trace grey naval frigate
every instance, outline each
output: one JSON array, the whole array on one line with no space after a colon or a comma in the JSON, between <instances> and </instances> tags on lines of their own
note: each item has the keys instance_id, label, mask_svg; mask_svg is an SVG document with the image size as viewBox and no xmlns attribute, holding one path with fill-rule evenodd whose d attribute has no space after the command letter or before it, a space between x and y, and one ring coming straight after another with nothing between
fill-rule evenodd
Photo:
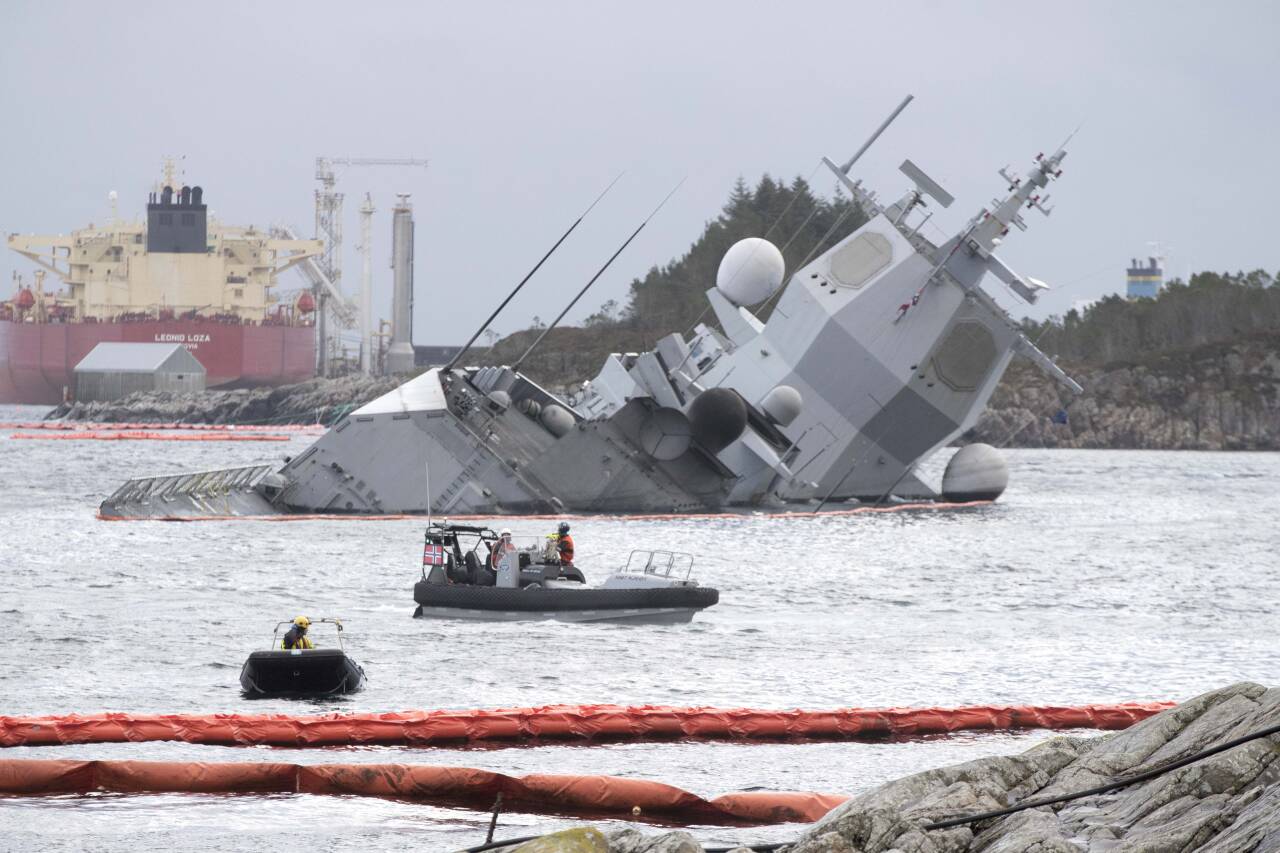
<instances>
[{"instance_id":1,"label":"grey naval frigate","mask_svg":"<svg viewBox=\"0 0 1280 853\"><path fill-rule=\"evenodd\" d=\"M690 335L669 334L647 353L614 353L572 398L553 394L513 367L446 367L427 371L349 414L282 467L267 465L129 480L101 505L103 517L167 517L288 513L398 514L697 513L747 508L816 507L849 500L994 499L1004 490L1008 471L995 448L973 444L953 456L939 482L930 482L920 464L975 424L1011 359L1020 354L1077 394L1081 388L1028 340L1012 317L981 286L987 273L1030 303L1047 285L1013 271L994 251L1013 228L1025 230L1024 212L1049 213L1044 188L1060 175L1066 144L1052 153L1039 155L1021 177L1001 168L1006 194L980 210L953 237L935 245L920 232L927 205L950 206L952 197L909 159L900 168L911 183L902 196L887 204L849 175L853 162L823 160L868 219L786 280L783 256L768 240L750 237L730 247L706 296L718 324L698 324ZM777 298L766 321L750 309Z\"/></svg>"}]
</instances>

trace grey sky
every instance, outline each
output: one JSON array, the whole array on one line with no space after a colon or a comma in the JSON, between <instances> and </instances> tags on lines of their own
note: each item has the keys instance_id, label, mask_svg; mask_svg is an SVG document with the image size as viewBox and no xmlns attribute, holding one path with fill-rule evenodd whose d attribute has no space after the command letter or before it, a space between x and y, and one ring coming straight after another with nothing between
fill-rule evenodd
<instances>
[{"instance_id":1,"label":"grey sky","mask_svg":"<svg viewBox=\"0 0 1280 853\"><path fill-rule=\"evenodd\" d=\"M604 185L623 169L626 177L495 326L505 333L555 313L681 176L688 182L570 317L581 318L609 298L624 298L630 279L683 253L719 209L736 177L813 175L814 188L829 194L834 183L815 168L821 155L846 158L906 92L917 98L856 169L884 197L907 186L896 165L909 155L958 198L934 219L950 233L1004 187L994 170L1050 149L1080 123L1049 220L1032 213L1030 233L1011 235L1002 253L1013 267L1056 287L1032 314L1055 313L1122 287L1124 266L1156 239L1167 245L1171 270L1280 268L1273 209L1280 190L1280 7L1273 3L686 3L115 3L6 2L0 11L0 232L65 232L107 218L107 191L119 190L122 215L139 215L164 154L185 155L185 171L223 221L240 224L288 221L311 233L314 156L428 156L430 170L348 169L338 179L347 196L345 285L352 291L359 275L357 206L367 189L378 204L374 253L379 313L389 315L390 208L396 191L412 192L417 222L416 343L459 343ZM0 293L26 261L7 251L0 261ZM988 283L1001 302L1027 314L1007 291ZM289 273L281 290L302 285Z\"/></svg>"}]
</instances>

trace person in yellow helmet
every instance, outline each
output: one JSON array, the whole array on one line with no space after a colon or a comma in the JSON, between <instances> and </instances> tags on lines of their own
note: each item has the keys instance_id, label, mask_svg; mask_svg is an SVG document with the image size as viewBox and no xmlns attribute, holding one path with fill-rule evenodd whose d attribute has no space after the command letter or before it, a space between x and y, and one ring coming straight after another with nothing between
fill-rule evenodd
<instances>
[{"instance_id":1,"label":"person in yellow helmet","mask_svg":"<svg viewBox=\"0 0 1280 853\"><path fill-rule=\"evenodd\" d=\"M293 620L293 624L284 636L282 643L282 649L286 650L303 649L314 649L314 644L307 635L310 622L306 616L300 616Z\"/></svg>"}]
</instances>

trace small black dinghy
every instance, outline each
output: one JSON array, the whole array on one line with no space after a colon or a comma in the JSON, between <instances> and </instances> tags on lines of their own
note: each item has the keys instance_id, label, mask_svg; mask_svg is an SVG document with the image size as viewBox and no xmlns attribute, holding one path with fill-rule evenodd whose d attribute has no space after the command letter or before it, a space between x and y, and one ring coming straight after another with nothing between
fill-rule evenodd
<instances>
[{"instance_id":1,"label":"small black dinghy","mask_svg":"<svg viewBox=\"0 0 1280 853\"><path fill-rule=\"evenodd\" d=\"M554 536L541 543L534 537L513 538L507 530L500 535L490 528L441 523L427 527L421 580L415 584L416 617L439 617L491 621L556 619L564 622L689 623L697 612L718 603L719 591L701 586L691 577L693 556L672 551L632 551L625 565L608 576L600 586L588 586L579 567L559 560Z\"/></svg>"},{"instance_id":2,"label":"small black dinghy","mask_svg":"<svg viewBox=\"0 0 1280 853\"><path fill-rule=\"evenodd\" d=\"M244 664L239 678L244 694L250 698L269 697L305 698L338 695L356 692L364 686L366 678L363 668L344 652L342 621L327 618L310 620L300 616L298 620L277 623L270 649L252 652ZM338 647L283 648L281 629L290 629L301 621L305 623L304 628L316 624L332 624L336 628Z\"/></svg>"}]
</instances>

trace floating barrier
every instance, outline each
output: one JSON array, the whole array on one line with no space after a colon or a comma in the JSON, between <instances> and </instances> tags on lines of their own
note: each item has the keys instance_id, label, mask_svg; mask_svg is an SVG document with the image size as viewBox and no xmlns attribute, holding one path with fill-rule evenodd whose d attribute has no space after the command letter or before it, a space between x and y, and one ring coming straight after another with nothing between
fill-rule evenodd
<instances>
[{"instance_id":1,"label":"floating barrier","mask_svg":"<svg viewBox=\"0 0 1280 853\"><path fill-rule=\"evenodd\" d=\"M0 429L13 430L91 431L108 430L167 430L216 431L269 431L273 432L288 431L320 432L326 430L325 426L318 424L222 424L163 422L104 422L39 421L35 422L0 422Z\"/></svg>"},{"instance_id":2,"label":"floating barrier","mask_svg":"<svg viewBox=\"0 0 1280 853\"><path fill-rule=\"evenodd\" d=\"M21 440L77 440L122 441L128 440L145 441L290 441L292 437L288 435L280 435L257 432L253 433L206 432L191 434L133 430L108 432L96 431L70 432L53 432L48 434L28 433L12 433L9 438Z\"/></svg>"},{"instance_id":3,"label":"floating barrier","mask_svg":"<svg viewBox=\"0 0 1280 853\"><path fill-rule=\"evenodd\" d=\"M1055 729L1068 728L1122 729L1173 706L1169 701L1068 706L1041 705L819 710L765 710L659 706L571 705L489 710L446 710L294 716L273 714L105 714L29 717L0 716L0 747L117 742L176 741L213 745L334 746L345 745L425 745L456 742L551 740L649 741L686 738L749 740L810 739L849 739L936 734L967 730Z\"/></svg>"},{"instance_id":4,"label":"floating barrier","mask_svg":"<svg viewBox=\"0 0 1280 853\"><path fill-rule=\"evenodd\" d=\"M18 759L0 761L0 794L40 796L104 791L125 793L293 793L376 796L487 810L501 792L505 808L542 813L581 813L627 819L674 818L723 823L768 824L816 821L847 797L803 792L743 792L707 799L664 783L606 776L532 774L518 777L474 768L392 764L334 764L312 765L266 762L229 763Z\"/></svg>"},{"instance_id":5,"label":"floating barrier","mask_svg":"<svg viewBox=\"0 0 1280 853\"><path fill-rule=\"evenodd\" d=\"M910 511L937 511L989 506L995 501L969 501L965 502L922 502L872 506L864 506L816 512L809 511L692 513L567 515L562 514L503 515L499 514L447 515L450 521L467 521L490 520L500 517L505 520L528 521L563 520L570 518L581 520L646 521L718 520L747 519L808 519ZM189 522L216 521L271 521L278 522L328 520L337 521L385 521L423 519L425 514L390 514L285 513L276 515L131 516L125 517L97 514L98 521L166 521Z\"/></svg>"}]
</instances>

